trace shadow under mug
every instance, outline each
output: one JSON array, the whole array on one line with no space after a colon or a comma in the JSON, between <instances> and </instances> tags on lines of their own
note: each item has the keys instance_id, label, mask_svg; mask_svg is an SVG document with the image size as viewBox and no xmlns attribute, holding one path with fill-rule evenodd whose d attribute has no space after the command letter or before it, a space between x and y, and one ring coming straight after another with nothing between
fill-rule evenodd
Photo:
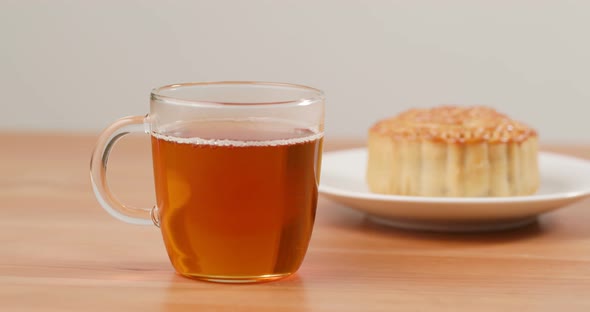
<instances>
[{"instance_id":1,"label":"shadow under mug","mask_svg":"<svg viewBox=\"0 0 590 312\"><path fill-rule=\"evenodd\" d=\"M317 200L324 126L324 95L320 90L300 85L260 82L204 82L170 85L154 89L151 94L150 113L145 116L123 117L104 130L99 138L91 159L91 180L96 197L101 206L113 216L123 221L135 224L154 224L160 227L170 261L179 274L198 279L221 282L254 282L272 280L288 276L297 271L306 253L314 222ZM151 135L152 155L157 205L150 209L132 207L119 202L109 190L106 175L109 154L116 140L131 132L144 132Z\"/></svg>"}]
</instances>

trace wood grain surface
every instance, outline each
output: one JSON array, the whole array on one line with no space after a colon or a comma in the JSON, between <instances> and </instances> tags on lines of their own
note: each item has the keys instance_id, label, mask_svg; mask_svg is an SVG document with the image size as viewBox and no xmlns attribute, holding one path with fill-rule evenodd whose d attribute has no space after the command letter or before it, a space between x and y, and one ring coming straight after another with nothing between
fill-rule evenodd
<instances>
[{"instance_id":1,"label":"wood grain surface","mask_svg":"<svg viewBox=\"0 0 590 312\"><path fill-rule=\"evenodd\" d=\"M175 274L168 261L159 231L156 227L127 225L112 218L98 205L91 190L88 171L90 154L95 140L93 135L2 133L0 138L0 307L1 311L268 311L590 311L590 200L545 215L534 225L508 232L464 235L427 233L397 230L372 224L360 213L322 198L319 203L316 225L307 256L299 272L290 278L271 283L244 285L224 285L186 279ZM132 204L151 207L154 201L149 142L147 136L122 139L111 156L110 175L111 186L121 199ZM565 146L544 149L590 158L590 146ZM327 138L326 150L357 146L363 142L341 141Z\"/></svg>"}]
</instances>

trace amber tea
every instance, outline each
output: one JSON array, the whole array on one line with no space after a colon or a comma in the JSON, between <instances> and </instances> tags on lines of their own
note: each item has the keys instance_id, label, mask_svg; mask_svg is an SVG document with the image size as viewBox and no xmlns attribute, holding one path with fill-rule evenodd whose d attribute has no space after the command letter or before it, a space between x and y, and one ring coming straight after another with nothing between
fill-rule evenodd
<instances>
[{"instance_id":1,"label":"amber tea","mask_svg":"<svg viewBox=\"0 0 590 312\"><path fill-rule=\"evenodd\" d=\"M187 276L225 279L228 275L233 279L249 279L274 278L289 275L298 269L306 252L314 221L318 192L319 167L322 143L322 134L284 122L276 121L224 121L182 123L152 134L152 147L157 201L160 217L160 225L170 260L177 271Z\"/></svg>"}]
</instances>

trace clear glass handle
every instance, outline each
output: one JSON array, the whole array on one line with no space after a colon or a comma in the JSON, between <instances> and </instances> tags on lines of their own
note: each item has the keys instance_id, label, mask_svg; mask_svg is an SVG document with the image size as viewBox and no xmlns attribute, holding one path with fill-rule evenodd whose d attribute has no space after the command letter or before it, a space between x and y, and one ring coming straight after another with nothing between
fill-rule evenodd
<instances>
[{"instance_id":1,"label":"clear glass handle","mask_svg":"<svg viewBox=\"0 0 590 312\"><path fill-rule=\"evenodd\" d=\"M132 116L122 118L116 121L104 130L99 137L91 158L90 167L90 173L93 190L98 201L101 205L109 214L118 219L128 223L146 225L155 224L158 226L159 220L156 207L152 208L138 208L126 205L119 201L110 190L107 181L107 166L110 152L117 141L124 136L132 132L142 132L149 133L149 124L147 116Z\"/></svg>"}]
</instances>

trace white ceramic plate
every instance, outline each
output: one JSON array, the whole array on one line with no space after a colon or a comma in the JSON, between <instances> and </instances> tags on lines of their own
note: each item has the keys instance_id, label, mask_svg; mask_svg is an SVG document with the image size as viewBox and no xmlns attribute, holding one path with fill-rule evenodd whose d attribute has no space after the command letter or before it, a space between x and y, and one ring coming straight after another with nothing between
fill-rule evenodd
<instances>
[{"instance_id":1,"label":"white ceramic plate","mask_svg":"<svg viewBox=\"0 0 590 312\"><path fill-rule=\"evenodd\" d=\"M367 213L374 221L398 227L425 230L462 232L471 231L501 230L525 225L535 221L538 215L570 204L590 195L590 161L552 153L543 152L539 153L539 162L541 178L541 187L535 195L527 196L486 198L482 197L470 198L461 198L402 196L377 194L369 192L365 179L367 153L365 148L347 150L325 153L323 157L320 191L323 195L342 204Z\"/></svg>"}]
</instances>

